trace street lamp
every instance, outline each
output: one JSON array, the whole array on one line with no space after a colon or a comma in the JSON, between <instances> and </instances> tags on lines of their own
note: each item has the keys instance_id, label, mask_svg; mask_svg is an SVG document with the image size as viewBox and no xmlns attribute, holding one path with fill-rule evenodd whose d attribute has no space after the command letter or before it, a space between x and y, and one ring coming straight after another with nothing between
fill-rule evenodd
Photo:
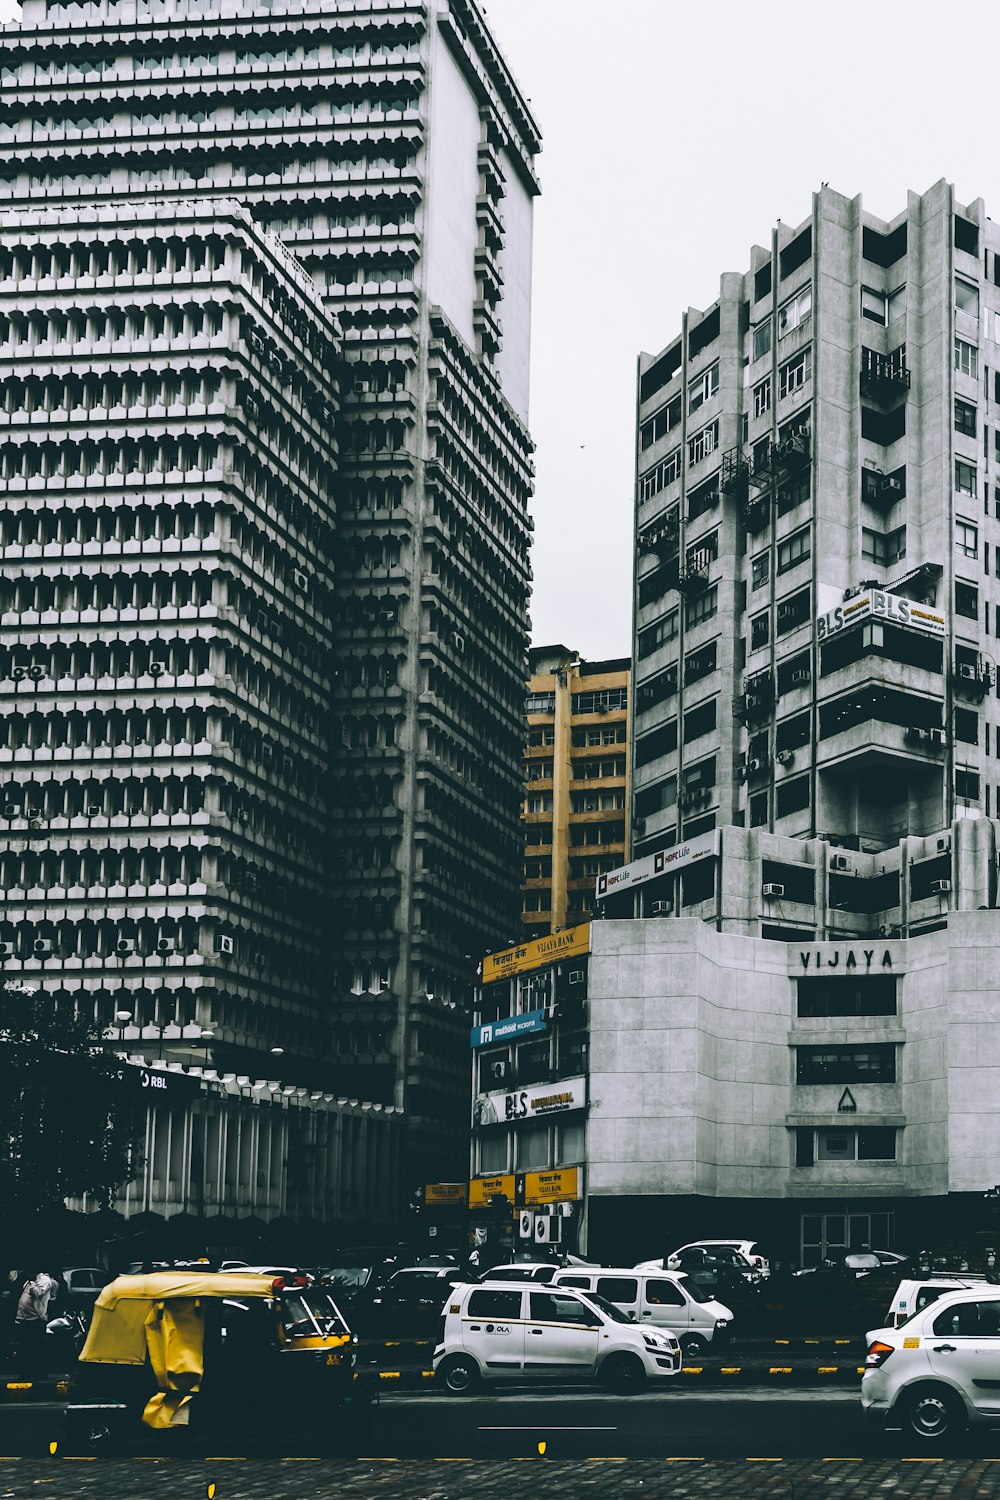
<instances>
[{"instance_id":1,"label":"street lamp","mask_svg":"<svg viewBox=\"0 0 1000 1500\"><path fill-rule=\"evenodd\" d=\"M117 1010L115 1013L115 1019L119 1027L119 1041L124 1043L126 1026L132 1021L133 1015L131 1011L125 1010Z\"/></svg>"}]
</instances>

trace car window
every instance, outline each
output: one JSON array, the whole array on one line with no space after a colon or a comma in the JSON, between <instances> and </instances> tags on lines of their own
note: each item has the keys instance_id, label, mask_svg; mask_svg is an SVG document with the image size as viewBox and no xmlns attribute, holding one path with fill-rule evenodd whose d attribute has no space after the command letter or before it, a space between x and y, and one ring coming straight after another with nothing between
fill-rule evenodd
<instances>
[{"instance_id":1,"label":"car window","mask_svg":"<svg viewBox=\"0 0 1000 1500\"><path fill-rule=\"evenodd\" d=\"M979 1311L979 1332L981 1336L995 1338L1000 1336L1000 1303L991 1300L978 1303Z\"/></svg>"},{"instance_id":2,"label":"car window","mask_svg":"<svg viewBox=\"0 0 1000 1500\"><path fill-rule=\"evenodd\" d=\"M591 1283L589 1276L564 1275L559 1277L559 1285L574 1287L585 1290L589 1290Z\"/></svg>"},{"instance_id":3,"label":"car window","mask_svg":"<svg viewBox=\"0 0 1000 1500\"><path fill-rule=\"evenodd\" d=\"M598 1279L596 1290L600 1296L611 1302L620 1304L624 1303L629 1304L638 1300L638 1282L636 1278L626 1277L615 1277L605 1276Z\"/></svg>"},{"instance_id":4,"label":"car window","mask_svg":"<svg viewBox=\"0 0 1000 1500\"><path fill-rule=\"evenodd\" d=\"M531 1279L532 1272L523 1268L500 1268L494 1268L488 1273L491 1278L515 1282L521 1282Z\"/></svg>"},{"instance_id":5,"label":"car window","mask_svg":"<svg viewBox=\"0 0 1000 1500\"><path fill-rule=\"evenodd\" d=\"M703 1303L713 1300L713 1292L700 1286L686 1274L682 1273L678 1276L678 1281L682 1283L684 1289L693 1301Z\"/></svg>"},{"instance_id":6,"label":"car window","mask_svg":"<svg viewBox=\"0 0 1000 1500\"><path fill-rule=\"evenodd\" d=\"M979 1305L974 1302L954 1304L946 1308L937 1315L932 1325L934 1336L975 1337L980 1333Z\"/></svg>"},{"instance_id":7,"label":"car window","mask_svg":"<svg viewBox=\"0 0 1000 1500\"><path fill-rule=\"evenodd\" d=\"M531 1291L530 1296L530 1317L542 1321L586 1325L595 1321L590 1309L583 1303L572 1296L562 1295L556 1290L550 1291Z\"/></svg>"},{"instance_id":8,"label":"car window","mask_svg":"<svg viewBox=\"0 0 1000 1500\"><path fill-rule=\"evenodd\" d=\"M646 1283L645 1301L651 1305L674 1306L684 1306L686 1300L682 1291L674 1282L665 1280L651 1280Z\"/></svg>"},{"instance_id":9,"label":"car window","mask_svg":"<svg viewBox=\"0 0 1000 1500\"><path fill-rule=\"evenodd\" d=\"M633 1320L617 1306L613 1303L606 1300L596 1293L587 1293L588 1300L600 1309L602 1313L616 1323L634 1326Z\"/></svg>"},{"instance_id":10,"label":"car window","mask_svg":"<svg viewBox=\"0 0 1000 1500\"><path fill-rule=\"evenodd\" d=\"M467 1310L467 1316L484 1319L517 1320L521 1317L522 1292L515 1290L478 1289L470 1295Z\"/></svg>"},{"instance_id":11,"label":"car window","mask_svg":"<svg viewBox=\"0 0 1000 1500\"><path fill-rule=\"evenodd\" d=\"M916 1295L914 1312L919 1312L947 1293L956 1290L953 1286L928 1285L920 1288Z\"/></svg>"}]
</instances>

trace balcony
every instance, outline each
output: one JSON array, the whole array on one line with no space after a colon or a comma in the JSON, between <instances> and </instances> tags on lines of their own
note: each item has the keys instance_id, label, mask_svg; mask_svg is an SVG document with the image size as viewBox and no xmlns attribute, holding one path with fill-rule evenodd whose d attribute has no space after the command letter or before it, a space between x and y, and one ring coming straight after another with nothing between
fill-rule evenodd
<instances>
[{"instance_id":1,"label":"balcony","mask_svg":"<svg viewBox=\"0 0 1000 1500\"><path fill-rule=\"evenodd\" d=\"M700 592L707 587L711 563L715 560L713 552L709 549L703 548L690 554L683 565L678 568L677 579L677 588L686 598Z\"/></svg>"},{"instance_id":2,"label":"balcony","mask_svg":"<svg viewBox=\"0 0 1000 1500\"><path fill-rule=\"evenodd\" d=\"M981 655L976 662L956 662L951 675L951 680L956 693L975 702L981 702L991 690L995 677L994 667Z\"/></svg>"},{"instance_id":3,"label":"balcony","mask_svg":"<svg viewBox=\"0 0 1000 1500\"><path fill-rule=\"evenodd\" d=\"M898 361L869 349L863 349L860 376L860 394L884 405L905 396L910 388L911 379L909 370Z\"/></svg>"},{"instance_id":4,"label":"balcony","mask_svg":"<svg viewBox=\"0 0 1000 1500\"><path fill-rule=\"evenodd\" d=\"M748 533L755 534L761 531L767 526L770 516L770 503L769 496L765 494L759 494L753 495L748 493L743 499L741 507L741 518Z\"/></svg>"},{"instance_id":5,"label":"balcony","mask_svg":"<svg viewBox=\"0 0 1000 1500\"><path fill-rule=\"evenodd\" d=\"M734 448L727 451L723 456L720 480L721 493L725 496L734 496L743 501L748 492L750 473L750 467L741 449Z\"/></svg>"},{"instance_id":6,"label":"balcony","mask_svg":"<svg viewBox=\"0 0 1000 1500\"><path fill-rule=\"evenodd\" d=\"M894 721L899 716L871 701L865 710L856 704L848 704L841 711L842 728L821 717L821 736L817 749L817 764L821 771L848 769L853 773L867 767L897 768L905 772L921 768L937 770L941 766L946 748L946 732L938 726L915 723L906 724ZM927 700L910 699L914 717L918 718Z\"/></svg>"},{"instance_id":7,"label":"balcony","mask_svg":"<svg viewBox=\"0 0 1000 1500\"><path fill-rule=\"evenodd\" d=\"M641 553L651 553L662 558L677 550L679 531L679 513L676 509L654 525L646 528L637 536L638 548Z\"/></svg>"}]
</instances>

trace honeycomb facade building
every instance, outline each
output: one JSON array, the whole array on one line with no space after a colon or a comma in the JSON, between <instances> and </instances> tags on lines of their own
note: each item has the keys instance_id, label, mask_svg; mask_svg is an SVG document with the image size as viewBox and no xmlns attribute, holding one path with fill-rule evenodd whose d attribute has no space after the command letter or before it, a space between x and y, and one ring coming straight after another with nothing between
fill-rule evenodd
<instances>
[{"instance_id":1,"label":"honeycomb facade building","mask_svg":"<svg viewBox=\"0 0 1000 1500\"><path fill-rule=\"evenodd\" d=\"M474 957L508 933L517 920L517 833L527 619L531 445L526 424L536 126L473 0L227 6L184 0L169 5L110 0L65 5L27 0L20 23L0 36L6 102L0 129L4 193L15 208L38 202L109 207L136 200L236 198L300 260L340 323L347 371L337 432L340 452L336 591L331 618L337 663L332 695L330 889L335 917L325 935L336 1090L407 1109L426 1150L463 1154L453 1130L467 1110L463 1025L458 1008L470 998Z\"/></svg>"}]
</instances>

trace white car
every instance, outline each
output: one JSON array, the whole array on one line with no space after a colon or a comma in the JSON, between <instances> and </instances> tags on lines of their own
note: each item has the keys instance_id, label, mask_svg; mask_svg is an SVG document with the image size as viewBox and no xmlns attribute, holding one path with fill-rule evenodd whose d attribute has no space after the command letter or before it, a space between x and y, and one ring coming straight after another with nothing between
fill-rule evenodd
<instances>
[{"instance_id":1,"label":"white car","mask_svg":"<svg viewBox=\"0 0 1000 1500\"><path fill-rule=\"evenodd\" d=\"M648 1382L678 1375L682 1362L678 1340L668 1331L643 1328L598 1296L572 1288L530 1283L492 1282L456 1285L445 1306L443 1338L434 1351L435 1374L449 1395L467 1394L483 1381L599 1381L625 1394L640 1389Z\"/></svg>"},{"instance_id":2,"label":"white car","mask_svg":"<svg viewBox=\"0 0 1000 1500\"><path fill-rule=\"evenodd\" d=\"M714 1248L726 1248L736 1251L748 1260L752 1268L760 1276L765 1278L770 1275L770 1267L768 1259L763 1256L759 1242L753 1239L723 1238L703 1239L681 1246L674 1254L679 1254L681 1250L692 1248L702 1248L713 1254Z\"/></svg>"},{"instance_id":3,"label":"white car","mask_svg":"<svg viewBox=\"0 0 1000 1500\"><path fill-rule=\"evenodd\" d=\"M1000 1288L984 1283L972 1287L948 1292L895 1328L884 1328L871 1335L862 1384L862 1406L866 1416L879 1427L902 1427L906 1435L931 1447L940 1445L972 1424L1000 1425Z\"/></svg>"}]
</instances>

